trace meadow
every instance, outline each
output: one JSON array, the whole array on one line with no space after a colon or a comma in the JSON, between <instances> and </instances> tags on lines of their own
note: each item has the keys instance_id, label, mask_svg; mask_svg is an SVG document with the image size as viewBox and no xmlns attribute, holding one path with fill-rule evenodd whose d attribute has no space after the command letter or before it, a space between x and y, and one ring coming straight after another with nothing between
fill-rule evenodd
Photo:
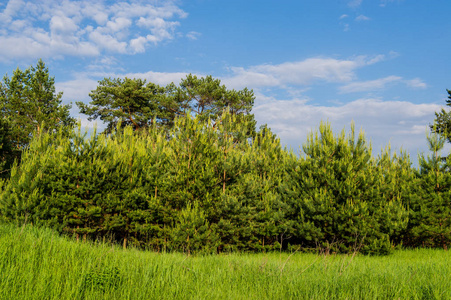
<instances>
[{"instance_id":1,"label":"meadow","mask_svg":"<svg viewBox=\"0 0 451 300\"><path fill-rule=\"evenodd\" d=\"M397 250L387 256L367 256L359 254L339 255L323 252L315 254L276 252L251 254L237 253L202 256L191 256L181 253L159 253L128 248L124 250L120 246L106 242L85 242L62 236L49 229L37 228L29 225L20 227L4 224L0 226L0 299L451 299L449 280L451 276L451 255L450 251L425 249L411 250Z\"/></svg>"}]
</instances>

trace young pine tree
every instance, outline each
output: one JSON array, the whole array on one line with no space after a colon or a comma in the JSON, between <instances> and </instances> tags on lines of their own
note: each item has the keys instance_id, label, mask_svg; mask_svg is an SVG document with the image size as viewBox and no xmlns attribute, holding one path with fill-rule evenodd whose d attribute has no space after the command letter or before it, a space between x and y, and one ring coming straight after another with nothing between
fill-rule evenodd
<instances>
[{"instance_id":1,"label":"young pine tree","mask_svg":"<svg viewBox=\"0 0 451 300\"><path fill-rule=\"evenodd\" d=\"M410 218L408 232L406 239L406 244L411 246L442 247L446 249L450 246L451 242L451 175L450 171L451 163L451 159L449 155L445 160L440 157L440 152L443 148L447 136L434 133L427 135L427 139L431 153L428 157L423 154L419 155L419 166L418 177L415 187L415 192L410 204Z\"/></svg>"},{"instance_id":2,"label":"young pine tree","mask_svg":"<svg viewBox=\"0 0 451 300\"><path fill-rule=\"evenodd\" d=\"M360 250L367 253L386 253L391 249L390 236L391 231L401 229L404 223L405 216L401 201L397 199L386 199L381 189L384 183L384 177L372 155L371 147L367 143L362 132L356 137L353 125L348 136L343 130L340 135L334 136L330 124L321 123L318 132L311 134L303 148L306 156L300 158L298 166L293 174L296 185L294 189L299 200L295 204L299 224L297 236L305 246L316 247L323 247L342 252Z\"/></svg>"}]
</instances>

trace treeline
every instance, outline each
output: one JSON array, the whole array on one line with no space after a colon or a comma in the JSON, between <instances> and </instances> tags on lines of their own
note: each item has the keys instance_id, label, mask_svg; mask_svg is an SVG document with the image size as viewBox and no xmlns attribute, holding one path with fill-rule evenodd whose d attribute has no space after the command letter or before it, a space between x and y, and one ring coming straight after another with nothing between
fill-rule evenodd
<instances>
[{"instance_id":1,"label":"treeline","mask_svg":"<svg viewBox=\"0 0 451 300\"><path fill-rule=\"evenodd\" d=\"M10 180L4 183L0 209L3 218L21 224L25 222L52 227L61 232L76 234L80 239L108 237L124 243L158 251L194 251L219 252L235 250L261 251L299 247L304 250L326 248L339 252L359 250L365 253L388 253L396 244L408 247L448 247L450 243L451 176L448 169L451 160L444 161L434 155L421 159L419 171L413 169L407 155L392 155L386 150L375 158L362 133L355 135L353 131L334 135L329 124L321 124L319 130L311 135L304 147L305 155L298 156L281 148L279 140L265 127L251 140L245 137L247 124L237 122L234 114L224 113L215 127L189 115L177 119L169 132L154 126L143 132L134 132L131 127L105 134L85 136L79 128L66 133L61 130L56 133L44 132L35 136L23 154L21 164L13 166Z\"/></svg>"},{"instance_id":2,"label":"treeline","mask_svg":"<svg viewBox=\"0 0 451 300\"><path fill-rule=\"evenodd\" d=\"M21 159L11 164L9 177L1 182L0 219L19 224L29 223L53 228L81 239L109 238L122 243L156 251L217 252L236 251L263 251L293 249L308 251L323 249L338 252L359 251L365 253L384 254L396 247L449 247L451 239L451 158L438 155L448 137L435 126L427 140L432 151L429 156L420 156L418 169L413 167L408 155L391 153L387 148L375 158L363 133L356 134L354 129L334 135L330 124L323 123L308 138L300 155L282 148L279 140L266 125L255 131L255 122L249 110L238 111L243 94L248 104L253 104L253 91L229 91L212 79L188 77L174 94L162 93L155 99L184 99L185 106L171 119L149 115L145 118L134 107L124 116L125 99L140 101L149 107L153 102L142 96L144 84L123 89L125 81L117 81L107 88L102 82L94 94L91 106L84 106L95 115L110 105L111 123L104 133L87 135L78 127L61 125L44 130L42 125L30 134L27 146L21 149ZM236 106L218 110L226 99L235 99ZM4 108L18 94L1 98ZM145 120L138 128L134 123L141 117ZM104 97L101 103L94 103L98 94ZM160 102L160 109L171 107ZM11 146L6 137L2 145ZM124 126L122 118L132 122ZM190 107L200 108L193 114ZM12 121L4 117L5 123Z\"/></svg>"}]
</instances>

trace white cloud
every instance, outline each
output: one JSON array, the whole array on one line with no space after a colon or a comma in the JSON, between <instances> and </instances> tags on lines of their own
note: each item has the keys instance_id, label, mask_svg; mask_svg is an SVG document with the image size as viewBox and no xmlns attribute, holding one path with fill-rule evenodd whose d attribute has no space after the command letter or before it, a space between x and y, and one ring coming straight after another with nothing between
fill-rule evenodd
<instances>
[{"instance_id":1,"label":"white cloud","mask_svg":"<svg viewBox=\"0 0 451 300\"><path fill-rule=\"evenodd\" d=\"M353 82L345 85L339 88L340 92L343 93L361 92L379 90L385 88L387 84L395 82L398 82L402 80L402 77L396 76L389 76L384 78L373 80L367 81Z\"/></svg>"},{"instance_id":2,"label":"white cloud","mask_svg":"<svg viewBox=\"0 0 451 300\"><path fill-rule=\"evenodd\" d=\"M10 26L10 29L14 31L22 31L28 24L28 22L24 20L16 20L12 22Z\"/></svg>"},{"instance_id":3,"label":"white cloud","mask_svg":"<svg viewBox=\"0 0 451 300\"><path fill-rule=\"evenodd\" d=\"M395 58L401 55L397 52L392 50L389 52L389 57L391 58Z\"/></svg>"},{"instance_id":4,"label":"white cloud","mask_svg":"<svg viewBox=\"0 0 451 300\"><path fill-rule=\"evenodd\" d=\"M144 52L149 43L157 44L165 40L174 38L174 33L180 23L171 19L184 18L188 15L171 0L161 2L153 1L148 4L144 2L129 0L123 0L112 5L105 0L95 1L82 0L78 1L72 0L61 1L57 0L35 1L9 0L4 9L0 11L0 56L2 60L22 58L75 56L96 56L106 51L116 53L131 53Z\"/></svg>"},{"instance_id":5,"label":"white cloud","mask_svg":"<svg viewBox=\"0 0 451 300\"><path fill-rule=\"evenodd\" d=\"M370 18L364 15L360 15L356 17L355 20L358 21L366 21L370 20Z\"/></svg>"},{"instance_id":6,"label":"white cloud","mask_svg":"<svg viewBox=\"0 0 451 300\"><path fill-rule=\"evenodd\" d=\"M77 25L74 21L74 20L65 16L53 16L50 21L50 32L53 34L64 35L68 35L72 34L77 31L79 27Z\"/></svg>"},{"instance_id":7,"label":"white cloud","mask_svg":"<svg viewBox=\"0 0 451 300\"><path fill-rule=\"evenodd\" d=\"M417 78L410 80L406 80L405 83L409 86L416 88L420 88L422 89L427 88L427 84L422 81L421 79Z\"/></svg>"},{"instance_id":8,"label":"white cloud","mask_svg":"<svg viewBox=\"0 0 451 300\"><path fill-rule=\"evenodd\" d=\"M152 82L162 86L169 84L173 82L177 85L181 80L181 79L185 78L188 73L180 72L158 72L148 71L150 72L140 73L128 73L122 76L117 76L120 77L137 78L146 79L148 83L149 82ZM197 75L200 76L204 76L202 75Z\"/></svg>"},{"instance_id":9,"label":"white cloud","mask_svg":"<svg viewBox=\"0 0 451 300\"><path fill-rule=\"evenodd\" d=\"M386 59L385 55L380 54L382 55L377 55L371 58L370 58L366 61L366 65L371 65L385 60Z\"/></svg>"},{"instance_id":10,"label":"white cloud","mask_svg":"<svg viewBox=\"0 0 451 300\"><path fill-rule=\"evenodd\" d=\"M346 18L349 16L347 14L343 14L338 18L341 20Z\"/></svg>"},{"instance_id":11,"label":"white cloud","mask_svg":"<svg viewBox=\"0 0 451 300\"><path fill-rule=\"evenodd\" d=\"M147 38L141 36L135 39L132 39L130 42L130 46L132 49L134 53L141 53L145 52L145 48L148 41Z\"/></svg>"},{"instance_id":12,"label":"white cloud","mask_svg":"<svg viewBox=\"0 0 451 300\"><path fill-rule=\"evenodd\" d=\"M63 91L63 98L66 103L70 102L81 101L85 101L89 102L89 93L93 90L95 90L98 84L98 81L93 79L80 77L76 79L64 82L56 82L55 87L57 91Z\"/></svg>"},{"instance_id":13,"label":"white cloud","mask_svg":"<svg viewBox=\"0 0 451 300\"><path fill-rule=\"evenodd\" d=\"M440 110L441 106L434 104L416 104L405 101L382 101L378 99L359 99L340 106L315 106L303 99L279 100L269 97L263 97L258 94L253 111L258 121L267 122L268 126L279 136L284 144L296 150L304 143L309 132L317 128L321 120L330 122L334 130L337 134L345 127L349 131L351 120L355 121L356 129L363 128L368 139L372 141L373 149L376 153L390 142L394 149L402 148L408 151L414 161L418 151L426 151L425 132L429 123L434 119L434 112Z\"/></svg>"},{"instance_id":14,"label":"white cloud","mask_svg":"<svg viewBox=\"0 0 451 300\"><path fill-rule=\"evenodd\" d=\"M374 57L362 56L358 56L352 59L342 60L331 58L309 58L305 60L296 62L288 62L276 65L267 64L263 65L252 66L246 69L239 67L231 68L233 75L225 78L224 81L227 86L231 86L235 88L250 86L256 87L267 86L302 85L308 85L315 81L338 82L348 82L355 79L355 70L361 67L379 62L386 58L383 54Z\"/></svg>"},{"instance_id":15,"label":"white cloud","mask_svg":"<svg viewBox=\"0 0 451 300\"><path fill-rule=\"evenodd\" d=\"M119 17L111 21L108 21L106 25L107 28L111 29L112 32L117 32L125 29L129 27L132 23L132 22L130 19L122 17Z\"/></svg>"},{"instance_id":16,"label":"white cloud","mask_svg":"<svg viewBox=\"0 0 451 300\"><path fill-rule=\"evenodd\" d=\"M83 115L80 115L75 118L81 123L82 131L87 130L90 134L95 128L97 131L98 132L102 132L107 126L103 122L99 121L91 121L87 119L89 118Z\"/></svg>"},{"instance_id":17,"label":"white cloud","mask_svg":"<svg viewBox=\"0 0 451 300\"><path fill-rule=\"evenodd\" d=\"M403 0L381 0L380 2L380 6L383 7L385 7L388 3L395 2L400 2Z\"/></svg>"},{"instance_id":18,"label":"white cloud","mask_svg":"<svg viewBox=\"0 0 451 300\"><path fill-rule=\"evenodd\" d=\"M348 1L348 6L352 8L355 8L360 6L362 2L362 0L350 0L352 1Z\"/></svg>"},{"instance_id":19,"label":"white cloud","mask_svg":"<svg viewBox=\"0 0 451 300\"><path fill-rule=\"evenodd\" d=\"M197 40L201 35L201 33L195 31L191 31L187 33L186 36L188 38L192 40Z\"/></svg>"},{"instance_id":20,"label":"white cloud","mask_svg":"<svg viewBox=\"0 0 451 300\"><path fill-rule=\"evenodd\" d=\"M410 87L419 88L425 89L427 86L421 79L417 78L410 80L405 80L401 77L392 75L387 77L374 80L354 82L345 85L340 87L339 90L342 94L343 93L363 92L380 90L386 88L386 86L390 84L403 83Z\"/></svg>"},{"instance_id":21,"label":"white cloud","mask_svg":"<svg viewBox=\"0 0 451 300\"><path fill-rule=\"evenodd\" d=\"M4 10L0 14L0 22L7 23L8 23L12 22L13 16L20 11L20 10L24 3L24 1L20 0L12 0L7 3L7 4Z\"/></svg>"},{"instance_id":22,"label":"white cloud","mask_svg":"<svg viewBox=\"0 0 451 300\"><path fill-rule=\"evenodd\" d=\"M95 31L89 34L89 36L90 40L101 50L106 49L112 51L110 52L126 53L127 49L127 43L118 41L116 38L111 35L107 34L103 34L98 31Z\"/></svg>"}]
</instances>

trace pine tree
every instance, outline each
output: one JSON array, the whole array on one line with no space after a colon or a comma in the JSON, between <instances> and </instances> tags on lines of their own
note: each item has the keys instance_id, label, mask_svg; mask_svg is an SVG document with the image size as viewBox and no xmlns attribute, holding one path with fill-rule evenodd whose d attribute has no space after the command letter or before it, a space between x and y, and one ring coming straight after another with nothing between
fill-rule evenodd
<instances>
[{"instance_id":1,"label":"pine tree","mask_svg":"<svg viewBox=\"0 0 451 300\"><path fill-rule=\"evenodd\" d=\"M71 106L62 104L62 93L55 93L54 78L49 75L49 71L42 60L39 60L36 67L32 66L24 71L16 69L10 79L6 74L0 84L0 111L2 118L6 120L10 126L10 135L13 148L20 150L24 149L30 141L34 132L38 133L48 130L52 131L62 127L72 127L75 123L74 119L70 117L69 110Z\"/></svg>"},{"instance_id":2,"label":"pine tree","mask_svg":"<svg viewBox=\"0 0 451 300\"><path fill-rule=\"evenodd\" d=\"M189 74L182 80L173 97L175 103L179 103L180 111L183 115L192 112L199 116L200 119L204 121L209 120L215 123L219 120L225 109L231 114L236 116L236 121L248 124L247 136L254 136L256 123L254 116L251 112L255 98L253 91L246 88L238 91L234 90L228 90L225 85L221 85L221 81L210 76L203 77L199 78L195 75Z\"/></svg>"},{"instance_id":3,"label":"pine tree","mask_svg":"<svg viewBox=\"0 0 451 300\"><path fill-rule=\"evenodd\" d=\"M436 117L434 121L434 124L430 125L430 127L431 131L439 134L446 138L447 141L451 143L451 111L445 111L445 109L441 109L441 110L438 114L436 111L435 115ZM448 95L448 99L446 100L446 104L447 106L451 106L451 90L447 90Z\"/></svg>"},{"instance_id":4,"label":"pine tree","mask_svg":"<svg viewBox=\"0 0 451 300\"><path fill-rule=\"evenodd\" d=\"M122 127L128 126L132 126L134 130L138 130L147 128L155 123L162 125L171 125L175 116L168 105L168 99L165 95L165 89L153 83L148 83L144 80L127 78L123 79L118 78L116 79L106 78L98 82L99 86L89 94L92 99L89 105L82 102L75 102L80 109L80 112L89 116L88 120L94 120L98 118L107 123L107 127L106 132L112 132L120 122Z\"/></svg>"},{"instance_id":5,"label":"pine tree","mask_svg":"<svg viewBox=\"0 0 451 300\"><path fill-rule=\"evenodd\" d=\"M391 250L390 237L390 231L399 230L405 226L407 218L399 199L385 198L381 190L384 178L371 153L371 147L366 142L363 131L356 138L353 126L348 137L343 130L338 136L334 136L330 124L321 123L318 132L309 136L307 142L304 146L305 157L301 157L298 166L293 175L297 182L295 190L298 194L298 201L295 205L300 226L297 235L301 242L310 247L321 247L345 252L359 250L369 253L385 253Z\"/></svg>"},{"instance_id":6,"label":"pine tree","mask_svg":"<svg viewBox=\"0 0 451 300\"><path fill-rule=\"evenodd\" d=\"M441 159L440 152L443 148L446 140L446 136L435 134L427 134L427 139L431 155L427 156L423 154L419 155L419 165L418 178L415 185L414 196L411 201L410 206L411 211L409 225L408 235L405 243L411 246L442 247L446 249L450 246L451 242L451 175L450 171L451 165L450 155L446 160Z\"/></svg>"},{"instance_id":7,"label":"pine tree","mask_svg":"<svg viewBox=\"0 0 451 300\"><path fill-rule=\"evenodd\" d=\"M10 129L9 125L5 119L0 119L0 178L9 178L10 168L15 159L19 155L18 151L14 149L11 142Z\"/></svg>"}]
</instances>

